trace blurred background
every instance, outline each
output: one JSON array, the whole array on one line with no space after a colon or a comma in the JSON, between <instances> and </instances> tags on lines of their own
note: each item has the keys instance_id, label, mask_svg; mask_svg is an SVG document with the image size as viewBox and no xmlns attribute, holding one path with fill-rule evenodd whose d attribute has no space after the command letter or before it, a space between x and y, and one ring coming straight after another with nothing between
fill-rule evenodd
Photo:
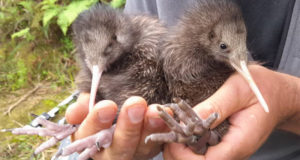
<instances>
[{"instance_id":1,"label":"blurred background","mask_svg":"<svg viewBox=\"0 0 300 160\"><path fill-rule=\"evenodd\" d=\"M99 1L99 0L0 0L0 113L0 129L9 128L20 127L30 123L35 118L30 115L32 113L39 115L50 110L76 90L74 80L77 70L74 54L74 46L71 39L71 33L70 26L79 13L87 9ZM0 133L0 160L14 159L18 160L29 159L34 149L40 144L47 139L37 136L19 136L8 133ZM110 5L114 8L121 8L125 5L125 0L100 0L103 3ZM50 159L51 155L55 153L56 148L54 147L38 155L35 159ZM66 107L62 107L59 118L63 117Z\"/></svg>"}]
</instances>

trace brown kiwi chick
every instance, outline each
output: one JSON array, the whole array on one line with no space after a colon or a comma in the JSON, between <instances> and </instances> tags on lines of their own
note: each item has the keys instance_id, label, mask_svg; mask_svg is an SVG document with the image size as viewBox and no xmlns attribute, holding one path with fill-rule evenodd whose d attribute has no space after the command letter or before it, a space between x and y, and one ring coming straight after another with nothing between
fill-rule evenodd
<instances>
[{"instance_id":1,"label":"brown kiwi chick","mask_svg":"<svg viewBox=\"0 0 300 160\"><path fill-rule=\"evenodd\" d=\"M156 134L151 135L146 138L146 143L150 138L152 141L175 142L185 143L190 146L193 151L197 153L203 154L207 151L207 146L217 144L227 131L230 125L227 120L213 130L208 129L218 116L218 113L213 113L204 121L194 113L190 106L194 106L203 101L216 92L232 73L237 71L244 76L259 99L266 112L268 112L266 104L250 75L247 69L247 58L248 50L246 44L246 40L247 32L241 12L238 6L230 0L200 0L192 7L187 10L179 21L177 25L172 28L165 39L162 48L161 61L171 95L177 104L170 104L165 106L169 106L183 123L181 124L164 112L163 107L158 107L161 113L161 116L166 122L172 131L168 133Z\"/></svg>"},{"instance_id":2,"label":"brown kiwi chick","mask_svg":"<svg viewBox=\"0 0 300 160\"><path fill-rule=\"evenodd\" d=\"M156 19L146 16L129 16L108 7L98 5L81 14L72 25L74 36L74 40L78 55L78 61L80 65L80 70L76 78L76 84L81 92L91 92L91 96L96 93L96 98L95 102L105 99L113 100L120 107L126 99L134 95L144 97L148 103L165 103L168 97L161 95L166 95L167 91L167 86L165 82L161 66L159 66L159 56L158 45L162 34L166 33L166 28ZM92 79L94 78L97 77L95 81L101 81L96 85L97 93L90 90L95 86L91 85ZM92 70L96 68L97 72Z\"/></svg>"},{"instance_id":3,"label":"brown kiwi chick","mask_svg":"<svg viewBox=\"0 0 300 160\"><path fill-rule=\"evenodd\" d=\"M74 36L74 40L78 55L78 61L80 65L80 71L76 78L76 84L81 92L90 92L90 99L89 108L91 109L95 103L101 100L111 100L117 103L118 107L121 107L125 100L132 96L141 96L149 103L165 103L169 100L168 91L162 68L159 64L159 54L158 45L162 35L166 33L166 28L156 19L146 16L129 16L116 10L104 6L96 5L96 6L81 14L79 16L72 25ZM103 146L107 146L111 142L114 129L112 128L100 132L93 136L87 137L72 144L63 149L62 155L67 155L74 152L80 152L83 148L90 151L82 152L79 158L84 159L93 154ZM86 142L89 138L92 141Z\"/></svg>"},{"instance_id":4,"label":"brown kiwi chick","mask_svg":"<svg viewBox=\"0 0 300 160\"><path fill-rule=\"evenodd\" d=\"M96 5L96 6L78 16L72 26L74 34L74 40L78 55L78 61L80 65L80 71L76 78L76 84L81 92L90 92L90 101L89 106L90 110L96 102L106 99L114 101L120 108L125 100L132 96L139 96L144 97L148 104L155 103L163 104L169 102L170 98L167 86L162 68L159 62L160 53L158 47L162 35L166 33L167 31L163 24L157 19L147 16L130 16L105 6ZM95 144L92 152L96 152L95 145L99 151L99 148L105 145L103 141L107 141L107 137L111 138L114 131L110 129L109 136L103 136L100 141L98 137L89 143ZM83 141L84 143L77 142L76 144L72 144L64 149L64 155L81 150L75 147L90 146Z\"/></svg>"}]
</instances>

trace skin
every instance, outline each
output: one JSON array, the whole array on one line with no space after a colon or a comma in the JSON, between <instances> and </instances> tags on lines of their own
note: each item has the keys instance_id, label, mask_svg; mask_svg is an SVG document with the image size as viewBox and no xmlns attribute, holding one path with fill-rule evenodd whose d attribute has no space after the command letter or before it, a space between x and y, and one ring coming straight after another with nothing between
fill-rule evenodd
<instances>
[{"instance_id":1,"label":"skin","mask_svg":"<svg viewBox=\"0 0 300 160\"><path fill-rule=\"evenodd\" d=\"M300 121L300 79L289 75L273 71L257 65L251 65L249 68L253 77L265 98L270 108L270 113L265 113L244 78L239 74L233 74L222 86L219 90L208 99L194 107L195 110L201 118L205 118L210 114L214 112L218 112L220 116L213 125L214 128L228 117L231 124L229 131L223 138L221 142L215 146L210 147L205 155L197 155L184 145L174 143L165 145L164 150L164 158L167 160L192 159L246 159L258 149L264 142L275 128L282 129L300 135L300 129L299 125ZM159 118L155 111L150 106L147 110L147 105L142 98L134 97L127 100L121 110L113 140L112 146L97 154L95 158L118 159L120 155L127 159L137 156L141 159L151 157L147 151L160 148L159 146L152 143L145 145L143 137L151 133L164 131L167 128ZM86 118L88 107L88 94L82 94L75 105L68 109L66 116L69 123L76 124L83 121L81 126L74 136L75 140L92 134L102 129L110 126L111 122L105 125L96 120L96 112L106 107L112 110L116 107L114 103L110 101L102 101L96 104L95 108ZM128 123L129 121L126 112L128 109L136 106L145 107L145 112L136 114L144 114L144 119L135 124ZM150 127L149 120L152 116L157 118L155 125ZM128 125L124 128L120 127L123 125Z\"/></svg>"},{"instance_id":2,"label":"skin","mask_svg":"<svg viewBox=\"0 0 300 160\"><path fill-rule=\"evenodd\" d=\"M160 144L150 142L146 144L144 142L145 137L151 133L162 132L166 132L168 128L164 123L157 113L155 105L150 105L149 107L144 99L140 97L132 97L126 100L120 111L116 125L116 129L114 135L112 145L108 148L101 152L98 152L93 159L120 159L121 156L123 160L140 159L147 159L154 156L159 153L163 146ZM73 136L73 140L80 139L94 134L102 130L110 127L116 115L117 107L114 102L106 100L98 102L90 113L88 113L88 109L89 93L81 93L76 103L68 108L66 115L67 121L72 124L78 124L82 122L79 129ZM101 118L105 114L104 123L99 120L98 113L101 113ZM167 111L171 114L170 110Z\"/></svg>"},{"instance_id":3,"label":"skin","mask_svg":"<svg viewBox=\"0 0 300 160\"><path fill-rule=\"evenodd\" d=\"M226 134L218 145L209 148L207 152L204 156L197 155L191 152L191 150L180 144L170 144L165 146L164 158L167 160L188 159L192 160L197 159L246 159L256 151L264 142L272 131L274 128L282 129L300 135L300 129L299 125L300 121L300 106L299 102L300 94L300 79L298 78L277 72L275 72L259 66L251 66L250 71L262 92L270 108L270 113L266 114L241 76L237 74L232 75L225 83L215 94L205 101L197 105L194 109L201 117L205 117L214 111L220 113L220 118L215 122L214 126L219 124L228 117L231 124L228 134Z\"/></svg>"}]
</instances>

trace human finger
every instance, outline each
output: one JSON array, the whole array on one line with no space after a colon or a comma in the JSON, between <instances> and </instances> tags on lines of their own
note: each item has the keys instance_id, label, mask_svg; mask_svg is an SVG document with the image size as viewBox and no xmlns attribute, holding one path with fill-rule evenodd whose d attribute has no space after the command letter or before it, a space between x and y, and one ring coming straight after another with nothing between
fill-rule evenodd
<instances>
[{"instance_id":1,"label":"human finger","mask_svg":"<svg viewBox=\"0 0 300 160\"><path fill-rule=\"evenodd\" d=\"M165 160L186 160L184 159L191 160L203 160L205 159L203 155L200 155L196 154L190 149L186 146L184 144L176 143L168 143L170 144L165 144L163 155Z\"/></svg>"},{"instance_id":2,"label":"human finger","mask_svg":"<svg viewBox=\"0 0 300 160\"><path fill-rule=\"evenodd\" d=\"M116 116L117 112L117 108L116 104L112 101L108 100L104 100L97 103L94 107L92 111L88 113L88 114L81 124L78 129L73 136L73 140L80 139L94 134L104 129L110 128Z\"/></svg>"},{"instance_id":3,"label":"human finger","mask_svg":"<svg viewBox=\"0 0 300 160\"><path fill-rule=\"evenodd\" d=\"M106 149L103 154L99 154L94 157L94 159L120 159L121 156L123 160L131 160L133 157L141 137L141 133L143 126L143 121L147 107L147 103L143 98L139 97L131 97L125 101L120 111L116 125L116 128L114 134L112 143L110 147Z\"/></svg>"},{"instance_id":4,"label":"human finger","mask_svg":"<svg viewBox=\"0 0 300 160\"><path fill-rule=\"evenodd\" d=\"M89 96L91 94L87 93L80 93L80 94L76 102L69 106L66 111L65 117L68 123L71 124L80 124L84 119L87 115L89 111L88 112Z\"/></svg>"},{"instance_id":5,"label":"human finger","mask_svg":"<svg viewBox=\"0 0 300 160\"><path fill-rule=\"evenodd\" d=\"M243 109L247 108L252 105L256 104L260 105L258 101L250 88L248 84L241 75L236 73L231 76L228 79L213 95L206 100L199 104L194 107L194 110L198 113L201 118L207 118L211 113L217 112L219 116L218 118L212 126L212 128L218 125L231 115ZM259 70L266 70L262 67L258 66L253 66L249 68L251 72L255 72L255 74L252 74L254 79L265 79L262 71ZM266 93L265 88L267 87L261 87L263 82L259 81L257 84L261 90L262 94ZM271 114L269 113L263 113L266 114ZM272 108L269 109L272 111ZM267 100L268 103L268 99Z\"/></svg>"},{"instance_id":6,"label":"human finger","mask_svg":"<svg viewBox=\"0 0 300 160\"><path fill-rule=\"evenodd\" d=\"M150 142L145 143L145 138L151 134L156 133L161 133L169 131L169 129L165 123L160 117L157 110L156 104L153 104L148 107L145 117L144 122L144 126L142 132L140 141L133 159L148 159L153 157L161 151L163 146L163 143L148 141ZM172 114L170 109L166 107L166 111L170 114Z\"/></svg>"},{"instance_id":7,"label":"human finger","mask_svg":"<svg viewBox=\"0 0 300 160\"><path fill-rule=\"evenodd\" d=\"M223 138L221 142L215 146L209 147L207 152L204 156L208 159L246 159L256 151L265 141L272 131L275 126L276 126L277 120L271 116L265 114L265 112L261 110L261 107L257 104L234 114L233 116L229 118L230 126L229 130Z\"/></svg>"}]
</instances>

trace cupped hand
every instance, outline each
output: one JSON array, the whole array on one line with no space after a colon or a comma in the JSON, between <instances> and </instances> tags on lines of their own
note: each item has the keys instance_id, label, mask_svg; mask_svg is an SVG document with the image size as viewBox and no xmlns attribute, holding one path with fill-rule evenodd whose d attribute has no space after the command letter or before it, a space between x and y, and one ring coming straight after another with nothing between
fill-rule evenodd
<instances>
[{"instance_id":1,"label":"cupped hand","mask_svg":"<svg viewBox=\"0 0 300 160\"><path fill-rule=\"evenodd\" d=\"M154 156L162 150L162 144L154 143L150 142L146 144L144 142L144 138L151 133L161 132L166 131L167 128L162 119L160 119L157 113L156 108L154 105L147 107L147 103L143 98L137 97L131 97L124 103L120 111L116 125L116 127L111 146L97 153L93 158L96 159L120 159L120 157L125 160L140 159L148 159ZM104 129L111 127L112 124L117 115L118 110L116 104L112 101L105 100L98 102L90 113L88 113L88 108L89 94L85 93L81 93L76 103L68 108L66 115L67 121L71 124L81 124L77 132L72 136L73 140L80 139L96 133Z\"/></svg>"},{"instance_id":2,"label":"cupped hand","mask_svg":"<svg viewBox=\"0 0 300 160\"><path fill-rule=\"evenodd\" d=\"M230 77L215 94L203 102L194 107L194 109L201 118L206 118L211 113L215 112L219 113L219 117L212 127L215 127L227 118L229 118L230 126L228 133L223 137L221 142L215 146L209 147L207 152L204 156L194 154L189 148L181 144L172 143L165 146L164 157L167 160L180 160L187 159L191 160L212 159L246 159L250 156L263 144L274 128L280 128L300 135L300 129L299 125L300 119L300 105L298 99L300 95L300 81L298 78L272 71L260 66L253 65L249 68L252 75L268 104L270 109L269 113L264 112L262 108L246 82L240 74L235 74Z\"/></svg>"}]
</instances>

